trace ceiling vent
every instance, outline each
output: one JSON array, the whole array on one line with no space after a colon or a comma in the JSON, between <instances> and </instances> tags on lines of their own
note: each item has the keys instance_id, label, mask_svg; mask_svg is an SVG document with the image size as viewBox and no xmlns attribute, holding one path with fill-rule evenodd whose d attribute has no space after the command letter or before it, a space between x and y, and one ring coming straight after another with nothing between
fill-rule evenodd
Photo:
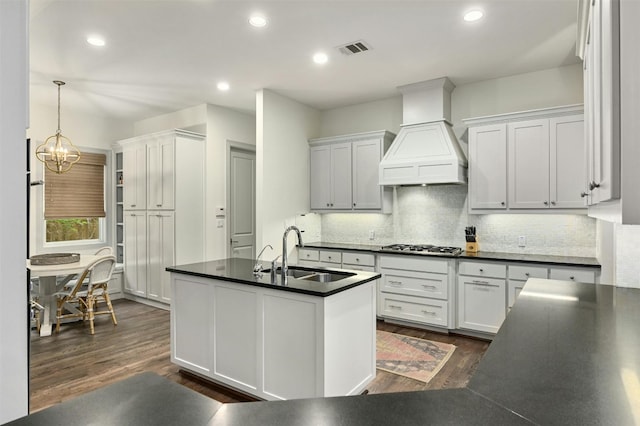
<instances>
[{"instance_id":1,"label":"ceiling vent","mask_svg":"<svg viewBox=\"0 0 640 426\"><path fill-rule=\"evenodd\" d=\"M342 54L347 55L352 55L364 52L371 50L371 46L365 42L361 40L354 42L344 45L336 47Z\"/></svg>"}]
</instances>

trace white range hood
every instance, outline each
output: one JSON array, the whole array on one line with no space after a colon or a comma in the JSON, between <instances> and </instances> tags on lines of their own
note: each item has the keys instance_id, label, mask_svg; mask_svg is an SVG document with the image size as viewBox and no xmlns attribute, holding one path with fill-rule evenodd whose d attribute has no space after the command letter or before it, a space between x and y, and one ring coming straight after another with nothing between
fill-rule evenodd
<instances>
[{"instance_id":1,"label":"white range hood","mask_svg":"<svg viewBox=\"0 0 640 426\"><path fill-rule=\"evenodd\" d=\"M450 94L455 86L447 77L398 87L403 95L403 123L398 134L379 165L379 185L463 184L467 182L467 160L453 132L450 121Z\"/></svg>"}]
</instances>

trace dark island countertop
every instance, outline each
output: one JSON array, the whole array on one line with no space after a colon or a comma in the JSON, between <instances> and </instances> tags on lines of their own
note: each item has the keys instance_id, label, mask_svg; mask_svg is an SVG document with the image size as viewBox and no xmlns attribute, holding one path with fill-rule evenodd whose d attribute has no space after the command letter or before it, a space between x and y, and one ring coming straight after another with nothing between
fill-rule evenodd
<instances>
[{"instance_id":1,"label":"dark island countertop","mask_svg":"<svg viewBox=\"0 0 640 426\"><path fill-rule=\"evenodd\" d=\"M332 282L323 283L288 277L286 285L282 285L279 274L275 282L271 282L271 277L269 272L254 275L253 270L256 260L240 258L228 258L219 260L167 267L167 271L206 278L227 281L272 289L299 293L322 297L326 297L377 279L381 277L380 273L361 271L349 271L354 275ZM322 267L313 269L331 273L332 271L343 272L348 271ZM265 271L271 267L270 262L261 262ZM295 266L299 269L313 272L310 268Z\"/></svg>"},{"instance_id":2,"label":"dark island countertop","mask_svg":"<svg viewBox=\"0 0 640 426\"><path fill-rule=\"evenodd\" d=\"M162 378L142 376L152 387L143 386L137 376L22 418L12 424L41 426L54 424L87 425L87 415L102 424L207 425L297 425L473 425L543 424L548 425L632 425L640 423L640 290L600 285L538 279L529 279L466 388L458 389L267 402L249 402L223 405ZM165 386L157 387L158 380Z\"/></svg>"},{"instance_id":3,"label":"dark island countertop","mask_svg":"<svg viewBox=\"0 0 640 426\"><path fill-rule=\"evenodd\" d=\"M474 253L463 252L458 256L453 257L441 256L437 258L454 259L468 259L522 263L536 263L563 266L586 267L599 269L601 266L596 258L590 257L567 256L535 254L512 253L481 251ZM382 245L355 244L347 243L317 242L305 243L303 248L342 250L347 250L369 252L376 254L387 254L413 256L419 256L423 257L428 256L417 252L395 252L381 251Z\"/></svg>"}]
</instances>

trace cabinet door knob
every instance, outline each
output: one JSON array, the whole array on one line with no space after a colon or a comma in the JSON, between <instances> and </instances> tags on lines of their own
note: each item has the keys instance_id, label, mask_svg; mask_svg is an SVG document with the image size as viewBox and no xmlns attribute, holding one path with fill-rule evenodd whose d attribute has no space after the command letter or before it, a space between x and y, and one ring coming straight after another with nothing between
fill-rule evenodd
<instances>
[{"instance_id":1,"label":"cabinet door knob","mask_svg":"<svg viewBox=\"0 0 640 426\"><path fill-rule=\"evenodd\" d=\"M588 193L586 192L581 192L580 197L581 195L581 198L587 197L588 195Z\"/></svg>"},{"instance_id":2,"label":"cabinet door knob","mask_svg":"<svg viewBox=\"0 0 640 426\"><path fill-rule=\"evenodd\" d=\"M575 277L574 276L570 276L570 280L574 280Z\"/></svg>"},{"instance_id":3,"label":"cabinet door knob","mask_svg":"<svg viewBox=\"0 0 640 426\"><path fill-rule=\"evenodd\" d=\"M590 190L594 190L595 188L599 188L600 186L600 184L595 182L596 181L593 181L589 183L589 188Z\"/></svg>"},{"instance_id":4,"label":"cabinet door knob","mask_svg":"<svg viewBox=\"0 0 640 426\"><path fill-rule=\"evenodd\" d=\"M483 268L480 268L479 270L480 272L484 272Z\"/></svg>"},{"instance_id":5,"label":"cabinet door knob","mask_svg":"<svg viewBox=\"0 0 640 426\"><path fill-rule=\"evenodd\" d=\"M525 276L529 277L531 275L527 272L526 271Z\"/></svg>"},{"instance_id":6,"label":"cabinet door knob","mask_svg":"<svg viewBox=\"0 0 640 426\"><path fill-rule=\"evenodd\" d=\"M501 203L502 206L505 206L506 204L503 200Z\"/></svg>"},{"instance_id":7,"label":"cabinet door knob","mask_svg":"<svg viewBox=\"0 0 640 426\"><path fill-rule=\"evenodd\" d=\"M548 202L548 201L545 201L543 202L546 207L549 203Z\"/></svg>"},{"instance_id":8,"label":"cabinet door knob","mask_svg":"<svg viewBox=\"0 0 640 426\"><path fill-rule=\"evenodd\" d=\"M551 205L555 206L556 204L556 202L555 201L551 201Z\"/></svg>"},{"instance_id":9,"label":"cabinet door knob","mask_svg":"<svg viewBox=\"0 0 640 426\"><path fill-rule=\"evenodd\" d=\"M353 203L354 208L356 205L356 203Z\"/></svg>"},{"instance_id":10,"label":"cabinet door knob","mask_svg":"<svg viewBox=\"0 0 640 426\"><path fill-rule=\"evenodd\" d=\"M327 207L331 206L330 205L330 203L327 203Z\"/></svg>"}]
</instances>

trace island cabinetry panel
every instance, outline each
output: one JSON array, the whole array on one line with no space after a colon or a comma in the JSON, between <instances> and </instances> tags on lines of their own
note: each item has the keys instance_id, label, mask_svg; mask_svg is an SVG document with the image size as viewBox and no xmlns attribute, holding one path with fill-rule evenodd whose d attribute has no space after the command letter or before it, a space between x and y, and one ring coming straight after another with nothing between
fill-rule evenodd
<instances>
[{"instance_id":1,"label":"island cabinetry panel","mask_svg":"<svg viewBox=\"0 0 640 426\"><path fill-rule=\"evenodd\" d=\"M504 320L506 316L506 265L476 262L459 261L458 288L458 328L488 333L496 333Z\"/></svg>"},{"instance_id":2,"label":"island cabinetry panel","mask_svg":"<svg viewBox=\"0 0 640 426\"><path fill-rule=\"evenodd\" d=\"M203 280L199 280L184 276L173 277L172 295L173 303L171 309L171 360L182 367L199 374L209 377L213 374L213 330L212 326L214 318L213 313L213 287Z\"/></svg>"},{"instance_id":3,"label":"island cabinetry panel","mask_svg":"<svg viewBox=\"0 0 640 426\"><path fill-rule=\"evenodd\" d=\"M165 304L170 302L169 282L170 278L165 268L179 263L184 264L202 261L204 257L205 197L204 161L205 157L205 136L189 132L171 130L119 141L116 146L122 150L123 162L121 174L125 216L123 233L125 270L125 291L137 299L142 298ZM134 211L140 211L145 217L145 223L139 217L135 223L127 217ZM146 246L144 258L141 254L142 246ZM147 270L145 274L138 272L143 268Z\"/></svg>"},{"instance_id":4,"label":"island cabinetry panel","mask_svg":"<svg viewBox=\"0 0 640 426\"><path fill-rule=\"evenodd\" d=\"M309 140L310 150L310 204L311 210L320 212L341 211L377 211L390 212L391 193L388 188L381 187L378 183L378 165L392 141L394 134L384 131L378 131L356 134L314 139Z\"/></svg>"},{"instance_id":5,"label":"island cabinetry panel","mask_svg":"<svg viewBox=\"0 0 640 426\"><path fill-rule=\"evenodd\" d=\"M453 262L449 260L408 256L389 256L385 255L379 257L381 277L379 288L379 314L382 318L403 320L426 325L449 328L453 328L453 315L450 304L454 299L451 284L453 277Z\"/></svg>"},{"instance_id":6,"label":"island cabinetry panel","mask_svg":"<svg viewBox=\"0 0 640 426\"><path fill-rule=\"evenodd\" d=\"M350 395L360 394L375 376L375 282L369 282L326 297L313 296L286 291L176 273L172 273L172 362L219 383L267 400Z\"/></svg>"}]
</instances>

